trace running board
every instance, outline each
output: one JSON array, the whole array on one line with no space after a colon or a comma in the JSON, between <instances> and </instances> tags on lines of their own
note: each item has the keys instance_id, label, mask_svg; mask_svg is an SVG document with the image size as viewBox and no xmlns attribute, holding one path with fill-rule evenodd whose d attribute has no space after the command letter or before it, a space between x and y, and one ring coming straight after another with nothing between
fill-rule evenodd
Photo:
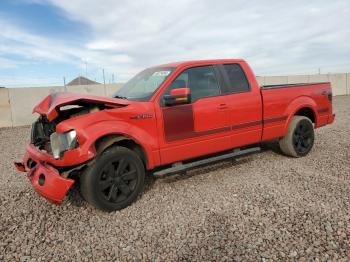
<instances>
[{"instance_id":1,"label":"running board","mask_svg":"<svg viewBox=\"0 0 350 262\"><path fill-rule=\"evenodd\" d=\"M177 173L181 173L197 167L203 166L212 163L218 162L226 159L233 158L252 153L260 151L262 149L259 147L254 147L252 148L244 149L242 150L236 149L232 152L221 155L208 158L184 164L180 163L175 163L172 167L155 172L152 174L156 177L166 177Z\"/></svg>"}]
</instances>

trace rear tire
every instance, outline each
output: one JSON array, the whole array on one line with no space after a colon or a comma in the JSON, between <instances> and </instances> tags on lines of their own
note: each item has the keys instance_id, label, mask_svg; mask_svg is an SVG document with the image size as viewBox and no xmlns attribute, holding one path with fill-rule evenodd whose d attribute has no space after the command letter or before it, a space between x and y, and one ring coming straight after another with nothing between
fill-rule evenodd
<instances>
[{"instance_id":1,"label":"rear tire","mask_svg":"<svg viewBox=\"0 0 350 262\"><path fill-rule=\"evenodd\" d=\"M103 152L96 160L96 162L85 170L81 176L80 180L81 186L81 193L87 202L99 209L110 212L122 209L134 202L142 191L144 186L145 171L143 163L137 154L128 148L118 146L116 147L112 147Z\"/></svg>"},{"instance_id":2,"label":"rear tire","mask_svg":"<svg viewBox=\"0 0 350 262\"><path fill-rule=\"evenodd\" d=\"M308 154L312 148L314 143L314 129L313 124L309 118L302 116L294 116L291 121L289 126L287 135L281 139L280 138L279 144L281 151L285 154L289 156L296 157L300 157L304 156Z\"/></svg>"}]
</instances>

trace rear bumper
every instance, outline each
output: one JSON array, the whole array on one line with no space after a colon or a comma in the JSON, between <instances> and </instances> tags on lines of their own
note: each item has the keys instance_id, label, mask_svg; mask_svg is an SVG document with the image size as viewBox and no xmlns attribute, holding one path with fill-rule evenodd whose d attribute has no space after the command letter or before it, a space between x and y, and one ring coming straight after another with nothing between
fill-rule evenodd
<instances>
[{"instance_id":1,"label":"rear bumper","mask_svg":"<svg viewBox=\"0 0 350 262\"><path fill-rule=\"evenodd\" d=\"M74 183L74 180L65 178L60 175L57 169L43 161L42 160L43 156L42 156L40 151L32 147L27 147L27 151L23 159L23 163L19 162L15 163L17 170L21 172L27 172L27 176L36 192L51 202L57 204L61 204L67 192L71 187Z\"/></svg>"}]
</instances>

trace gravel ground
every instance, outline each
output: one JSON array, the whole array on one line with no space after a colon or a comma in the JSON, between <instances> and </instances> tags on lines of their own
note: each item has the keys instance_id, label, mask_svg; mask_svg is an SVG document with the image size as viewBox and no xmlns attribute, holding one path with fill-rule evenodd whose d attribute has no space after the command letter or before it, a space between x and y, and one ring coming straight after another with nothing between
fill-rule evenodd
<instances>
[{"instance_id":1,"label":"gravel ground","mask_svg":"<svg viewBox=\"0 0 350 262\"><path fill-rule=\"evenodd\" d=\"M29 133L29 127L0 129L0 182L0 260L38 261L43 260L120 260L184 261L193 260L230 261L307 260L322 261L331 260L350 261L350 96L335 97L337 119L334 124L317 130L314 149L307 157L296 159L281 156L270 146L264 151L233 162L229 161L189 172L185 175L159 179L150 178L143 196L130 207L116 213L105 213L91 207L82 200L78 193L73 192L61 206L54 206L36 194L24 175L18 174L12 163L21 158Z\"/></svg>"}]
</instances>

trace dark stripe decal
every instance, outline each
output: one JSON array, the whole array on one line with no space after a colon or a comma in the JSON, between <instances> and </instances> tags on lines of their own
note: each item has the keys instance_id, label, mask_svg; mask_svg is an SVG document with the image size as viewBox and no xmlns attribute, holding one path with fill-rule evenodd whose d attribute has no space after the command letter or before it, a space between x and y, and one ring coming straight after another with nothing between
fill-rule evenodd
<instances>
[{"instance_id":1,"label":"dark stripe decal","mask_svg":"<svg viewBox=\"0 0 350 262\"><path fill-rule=\"evenodd\" d=\"M232 126L232 130L236 130L238 129L250 127L257 126L262 124L262 121L252 121L254 122L249 122L238 124Z\"/></svg>"},{"instance_id":2,"label":"dark stripe decal","mask_svg":"<svg viewBox=\"0 0 350 262\"><path fill-rule=\"evenodd\" d=\"M209 130L202 131L198 132L194 132L195 136L200 136L214 134L223 132L227 132L230 131L230 127L227 126L227 127L218 128Z\"/></svg>"},{"instance_id":3,"label":"dark stripe decal","mask_svg":"<svg viewBox=\"0 0 350 262\"><path fill-rule=\"evenodd\" d=\"M264 119L264 124L270 123L277 122L285 121L287 118L287 116L278 116L280 117L276 117Z\"/></svg>"},{"instance_id":4,"label":"dark stripe decal","mask_svg":"<svg viewBox=\"0 0 350 262\"><path fill-rule=\"evenodd\" d=\"M191 131L193 132L182 133L174 134L171 136L167 136L167 141L174 141L183 139L187 139L196 137L214 134L231 131L229 126L226 127L218 128L214 129L197 132Z\"/></svg>"},{"instance_id":5,"label":"dark stripe decal","mask_svg":"<svg viewBox=\"0 0 350 262\"><path fill-rule=\"evenodd\" d=\"M283 116L275 117L257 121L252 121L213 129L195 132L193 112L191 105L183 105L185 106L174 107L163 109L164 131L165 136L165 140L169 142L174 141L202 136L215 134L238 130L251 127L260 126L263 124L283 121L287 119L287 116Z\"/></svg>"},{"instance_id":6,"label":"dark stripe decal","mask_svg":"<svg viewBox=\"0 0 350 262\"><path fill-rule=\"evenodd\" d=\"M264 121L256 121L243 123L235 125L232 126L232 130L233 130L250 127L255 126L256 126L269 123L285 121L287 118L287 116L278 116L280 117L276 117L264 119Z\"/></svg>"},{"instance_id":7,"label":"dark stripe decal","mask_svg":"<svg viewBox=\"0 0 350 262\"><path fill-rule=\"evenodd\" d=\"M325 113L329 111L329 109L327 108L323 108L316 111L319 113Z\"/></svg>"}]
</instances>

